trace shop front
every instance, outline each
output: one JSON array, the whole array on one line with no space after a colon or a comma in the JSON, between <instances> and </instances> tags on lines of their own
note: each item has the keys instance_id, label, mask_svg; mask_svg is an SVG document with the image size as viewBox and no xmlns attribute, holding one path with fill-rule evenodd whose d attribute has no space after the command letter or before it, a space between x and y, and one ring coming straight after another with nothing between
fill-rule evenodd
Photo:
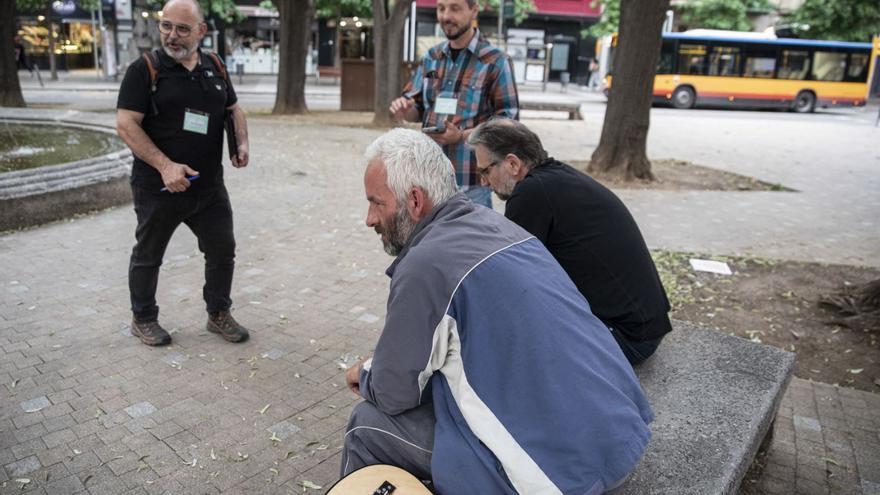
<instances>
[{"instance_id":1,"label":"shop front","mask_svg":"<svg viewBox=\"0 0 880 495\"><path fill-rule=\"evenodd\" d=\"M24 10L19 13L17 33L21 38L25 53L31 63L42 70L48 70L50 66L49 56L50 44L50 35L54 40L54 46L57 70L94 69L96 62L96 51L102 41L98 18L108 19L113 17L112 3L102 2L104 9L102 13L84 11L72 0L57 0L51 4L51 8L41 12Z\"/></svg>"}]
</instances>

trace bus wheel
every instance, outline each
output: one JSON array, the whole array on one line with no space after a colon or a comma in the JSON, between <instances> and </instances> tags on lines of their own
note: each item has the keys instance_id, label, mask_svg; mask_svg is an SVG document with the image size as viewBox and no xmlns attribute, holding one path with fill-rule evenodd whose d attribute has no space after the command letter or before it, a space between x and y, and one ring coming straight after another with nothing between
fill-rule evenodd
<instances>
[{"instance_id":1,"label":"bus wheel","mask_svg":"<svg viewBox=\"0 0 880 495\"><path fill-rule=\"evenodd\" d=\"M674 92L672 96L672 103L675 108L682 109L686 109L693 108L695 101L695 95L694 90L687 86L679 86Z\"/></svg>"},{"instance_id":2,"label":"bus wheel","mask_svg":"<svg viewBox=\"0 0 880 495\"><path fill-rule=\"evenodd\" d=\"M815 95L810 91L801 91L796 97L793 106L793 110L798 113L810 113L814 111L816 100Z\"/></svg>"}]
</instances>

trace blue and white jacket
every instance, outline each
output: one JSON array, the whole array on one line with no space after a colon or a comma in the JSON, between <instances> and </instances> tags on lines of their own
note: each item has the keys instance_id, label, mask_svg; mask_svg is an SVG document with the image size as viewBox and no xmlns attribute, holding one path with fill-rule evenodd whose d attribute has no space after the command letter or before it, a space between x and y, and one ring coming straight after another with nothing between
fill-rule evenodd
<instances>
[{"instance_id":1,"label":"blue and white jacket","mask_svg":"<svg viewBox=\"0 0 880 495\"><path fill-rule=\"evenodd\" d=\"M650 439L648 424L654 417L636 376L607 328L591 313L589 305L562 268L539 241L497 212L478 206L459 194L438 206L418 223L410 240L388 270L391 282L386 321L369 368L361 371L360 388L363 397L391 416L433 400L436 421L431 474L439 494L599 494L632 472Z\"/></svg>"}]
</instances>

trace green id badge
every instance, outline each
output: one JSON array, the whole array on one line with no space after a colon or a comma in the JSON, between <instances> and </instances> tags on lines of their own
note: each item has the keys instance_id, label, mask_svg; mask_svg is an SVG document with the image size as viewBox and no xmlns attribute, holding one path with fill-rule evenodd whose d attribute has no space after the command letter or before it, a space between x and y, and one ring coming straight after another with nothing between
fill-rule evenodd
<instances>
[{"instance_id":1,"label":"green id badge","mask_svg":"<svg viewBox=\"0 0 880 495\"><path fill-rule=\"evenodd\" d=\"M187 108L185 111L185 116L183 126L184 130L204 135L206 135L208 131L208 127L209 117L207 113Z\"/></svg>"}]
</instances>

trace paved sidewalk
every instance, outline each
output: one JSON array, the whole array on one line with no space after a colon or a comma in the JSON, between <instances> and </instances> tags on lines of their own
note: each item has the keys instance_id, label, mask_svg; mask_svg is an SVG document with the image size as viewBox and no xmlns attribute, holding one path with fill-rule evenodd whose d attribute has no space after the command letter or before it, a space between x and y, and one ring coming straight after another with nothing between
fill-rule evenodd
<instances>
[{"instance_id":1,"label":"paved sidewalk","mask_svg":"<svg viewBox=\"0 0 880 495\"><path fill-rule=\"evenodd\" d=\"M128 334L129 310L126 272L135 223L129 206L0 237L0 493L302 493L305 481L326 487L337 477L343 428L356 398L345 389L342 369L373 349L383 320L388 287L383 271L390 262L374 232L363 225L367 205L362 192L362 151L380 131L299 124L293 119L251 119L253 165L244 170L225 170L236 217L238 256L233 294L235 317L252 328L252 340L235 346L206 331L201 291L203 264L193 236L181 228L169 247L161 273L159 295L163 323L174 332L174 346L158 349L145 347ZM795 380L784 398L761 487L766 493L880 493L880 403L878 395ZM675 241L659 234L667 229L688 247L715 253L706 235L649 214L685 206L680 197L693 198L690 193L635 192L622 195L638 217L652 247L675 247ZM758 208L774 205L790 210L823 198L812 193L824 178L801 177L791 168L770 171L764 161L763 174L776 176L804 190L805 197L719 194L705 196L705 214L725 219L728 206L752 199ZM530 121L560 159L589 153L588 146L575 147L556 132L581 132L586 145L597 139L596 122ZM876 247L863 245L878 234L851 222L867 221L857 214L837 216L837 231L868 230L841 246L836 259L877 258ZM809 254L819 244L803 234L797 249L785 250L764 239L762 220L754 217L749 240L760 254ZM876 188L876 166L851 164L846 193L877 205L867 195ZM652 122L652 150L662 143L679 124L665 116ZM713 143L696 143L703 129L692 131L694 142L681 149L691 157L711 156ZM760 169L760 164L722 160L722 166ZM856 129L849 138L854 146L870 136ZM731 124L720 118L714 131L729 133ZM87 116L112 125L112 113ZM797 160L812 164L808 147ZM797 131L783 122L775 124L784 132Z\"/></svg>"}]
</instances>

